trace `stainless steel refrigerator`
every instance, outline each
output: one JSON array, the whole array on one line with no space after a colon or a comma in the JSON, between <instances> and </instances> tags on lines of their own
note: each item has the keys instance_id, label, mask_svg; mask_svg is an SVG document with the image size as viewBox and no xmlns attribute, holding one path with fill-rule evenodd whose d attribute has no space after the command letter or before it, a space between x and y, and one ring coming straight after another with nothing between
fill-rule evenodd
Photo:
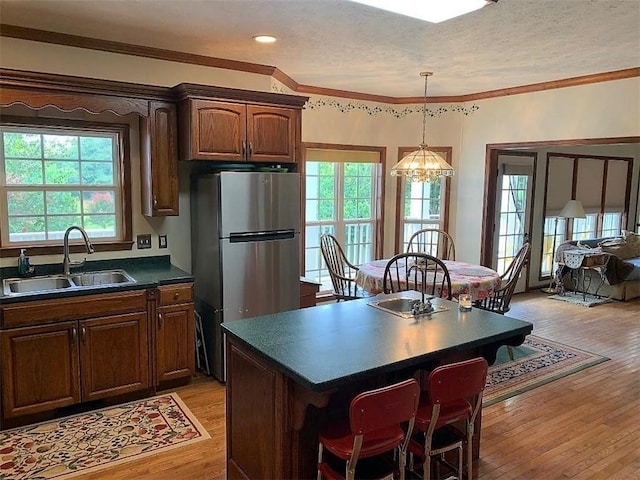
<instances>
[{"instance_id":1,"label":"stainless steel refrigerator","mask_svg":"<svg viewBox=\"0 0 640 480\"><path fill-rule=\"evenodd\" d=\"M191 177L192 272L195 277L195 307L202 320L202 329L209 365L214 376L222 381L226 380L224 361L224 342L221 326L223 322L275 313L299 308L300 252L300 178L298 173L222 172Z\"/></svg>"}]
</instances>

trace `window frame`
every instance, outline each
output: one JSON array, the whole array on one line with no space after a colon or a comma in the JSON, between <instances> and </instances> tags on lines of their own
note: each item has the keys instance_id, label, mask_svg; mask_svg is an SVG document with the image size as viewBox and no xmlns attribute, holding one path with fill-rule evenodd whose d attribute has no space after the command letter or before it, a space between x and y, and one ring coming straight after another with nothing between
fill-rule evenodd
<instances>
[{"instance_id":1,"label":"window frame","mask_svg":"<svg viewBox=\"0 0 640 480\"><path fill-rule=\"evenodd\" d=\"M125 123L101 122L59 118L7 116L3 115L0 121L1 126L18 127L35 127L79 131L88 130L97 131L102 130L117 134L119 146L118 173L120 201L116 213L117 220L122 230L120 239L110 239L102 241L98 238L91 238L95 251L107 251L130 250L133 244L132 225L131 177L130 126ZM50 244L30 244L10 245L0 244L0 257L6 257L17 256L22 248L27 248L29 255L36 255L57 254L62 252L62 241L60 245ZM76 244L70 244L70 252L82 252L85 245ZM2 216L7 215L6 211L2 211ZM0 235L2 227L0 224Z\"/></svg>"},{"instance_id":2,"label":"window frame","mask_svg":"<svg viewBox=\"0 0 640 480\"><path fill-rule=\"evenodd\" d=\"M382 257L384 238L384 201L385 191L384 173L386 169L386 147L320 143L302 142L302 160L298 165L301 178L301 243L300 247L301 269L300 275L304 276L306 271L306 173L307 149L353 151L376 152L379 160L374 173L375 189L373 223L374 236L373 253L373 259L378 259ZM331 296L331 291L319 292L318 297ZM336 208L342 206L342 199L337 199Z\"/></svg>"},{"instance_id":3,"label":"window frame","mask_svg":"<svg viewBox=\"0 0 640 480\"><path fill-rule=\"evenodd\" d=\"M399 253L404 245L404 211L405 177L397 177L396 184L396 204L395 237L394 252ZM443 192L443 198L441 198L441 208L442 216L438 228L443 230L449 233L449 219L451 188L451 177L447 176L442 184ZM452 165L452 147L436 146L429 146L429 150L441 154L446 162ZM398 147L398 161L403 158L406 154L416 150L416 147Z\"/></svg>"}]
</instances>

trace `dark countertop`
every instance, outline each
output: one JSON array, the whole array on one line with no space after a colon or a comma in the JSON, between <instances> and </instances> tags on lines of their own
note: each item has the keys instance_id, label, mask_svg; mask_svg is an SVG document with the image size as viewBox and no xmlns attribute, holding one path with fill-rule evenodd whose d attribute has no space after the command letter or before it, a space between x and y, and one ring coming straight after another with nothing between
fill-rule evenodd
<instances>
[{"instance_id":1,"label":"dark countertop","mask_svg":"<svg viewBox=\"0 0 640 480\"><path fill-rule=\"evenodd\" d=\"M439 299L433 299L433 305L446 305L449 310L422 317L418 320L401 318L368 305L373 299L364 299L330 304L276 314L222 323L222 329L230 336L295 380L313 391L323 391L344 385L355 379L379 372L393 371L438 359L445 355L490 345L529 334L533 328L531 323L474 308L468 312L459 312L457 303ZM373 297L377 299L411 295L417 292L405 292L401 294Z\"/></svg>"},{"instance_id":2,"label":"dark countertop","mask_svg":"<svg viewBox=\"0 0 640 480\"><path fill-rule=\"evenodd\" d=\"M170 264L170 256L161 256L92 261L87 261L83 267L77 268L72 268L72 273L79 273L106 270L122 269L136 280L135 284L96 287L72 290L62 290L46 293L11 295L4 295L3 291L0 291L0 304L10 303L85 295L152 288L161 285L190 282L194 282L194 276ZM62 273L62 264L36 265L36 276L58 274ZM5 267L0 270L0 275L2 279L18 277L17 267Z\"/></svg>"}]
</instances>

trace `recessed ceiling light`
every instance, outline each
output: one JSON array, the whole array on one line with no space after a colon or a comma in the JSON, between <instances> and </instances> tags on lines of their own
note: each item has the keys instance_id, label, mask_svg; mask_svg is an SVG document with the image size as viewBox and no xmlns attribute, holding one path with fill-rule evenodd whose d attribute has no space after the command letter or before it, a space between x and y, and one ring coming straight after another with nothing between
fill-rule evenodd
<instances>
[{"instance_id":1,"label":"recessed ceiling light","mask_svg":"<svg viewBox=\"0 0 640 480\"><path fill-rule=\"evenodd\" d=\"M434 23L438 23L479 9L488 4L496 3L499 0L424 0L420 1L412 0L350 0L362 4Z\"/></svg>"},{"instance_id":2,"label":"recessed ceiling light","mask_svg":"<svg viewBox=\"0 0 640 480\"><path fill-rule=\"evenodd\" d=\"M263 43L273 43L277 41L276 37L269 35L258 35L253 37L256 42Z\"/></svg>"}]
</instances>

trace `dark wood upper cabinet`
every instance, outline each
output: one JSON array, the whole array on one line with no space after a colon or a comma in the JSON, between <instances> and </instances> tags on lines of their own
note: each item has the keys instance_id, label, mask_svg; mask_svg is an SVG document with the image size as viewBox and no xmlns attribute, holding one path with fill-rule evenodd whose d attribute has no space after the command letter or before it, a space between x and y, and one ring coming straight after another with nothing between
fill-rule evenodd
<instances>
[{"instance_id":1,"label":"dark wood upper cabinet","mask_svg":"<svg viewBox=\"0 0 640 480\"><path fill-rule=\"evenodd\" d=\"M196 99L188 100L180 105L180 142L181 149L180 159L185 160L216 160L245 161L246 115L246 105Z\"/></svg>"},{"instance_id":2,"label":"dark wood upper cabinet","mask_svg":"<svg viewBox=\"0 0 640 480\"><path fill-rule=\"evenodd\" d=\"M149 117L140 117L141 161L141 205L143 216L174 216L179 214L178 195L178 145L177 122L177 106L172 102L149 101Z\"/></svg>"},{"instance_id":3,"label":"dark wood upper cabinet","mask_svg":"<svg viewBox=\"0 0 640 480\"><path fill-rule=\"evenodd\" d=\"M261 106L247 105L247 142L248 146L247 159L251 161L295 163L300 155L300 112L292 109Z\"/></svg>"},{"instance_id":4,"label":"dark wood upper cabinet","mask_svg":"<svg viewBox=\"0 0 640 480\"><path fill-rule=\"evenodd\" d=\"M185 84L181 84L175 88L179 102L179 139L181 160L207 160L233 162L252 162L293 163L297 162L301 153L301 109L308 98L297 96Z\"/></svg>"}]
</instances>

